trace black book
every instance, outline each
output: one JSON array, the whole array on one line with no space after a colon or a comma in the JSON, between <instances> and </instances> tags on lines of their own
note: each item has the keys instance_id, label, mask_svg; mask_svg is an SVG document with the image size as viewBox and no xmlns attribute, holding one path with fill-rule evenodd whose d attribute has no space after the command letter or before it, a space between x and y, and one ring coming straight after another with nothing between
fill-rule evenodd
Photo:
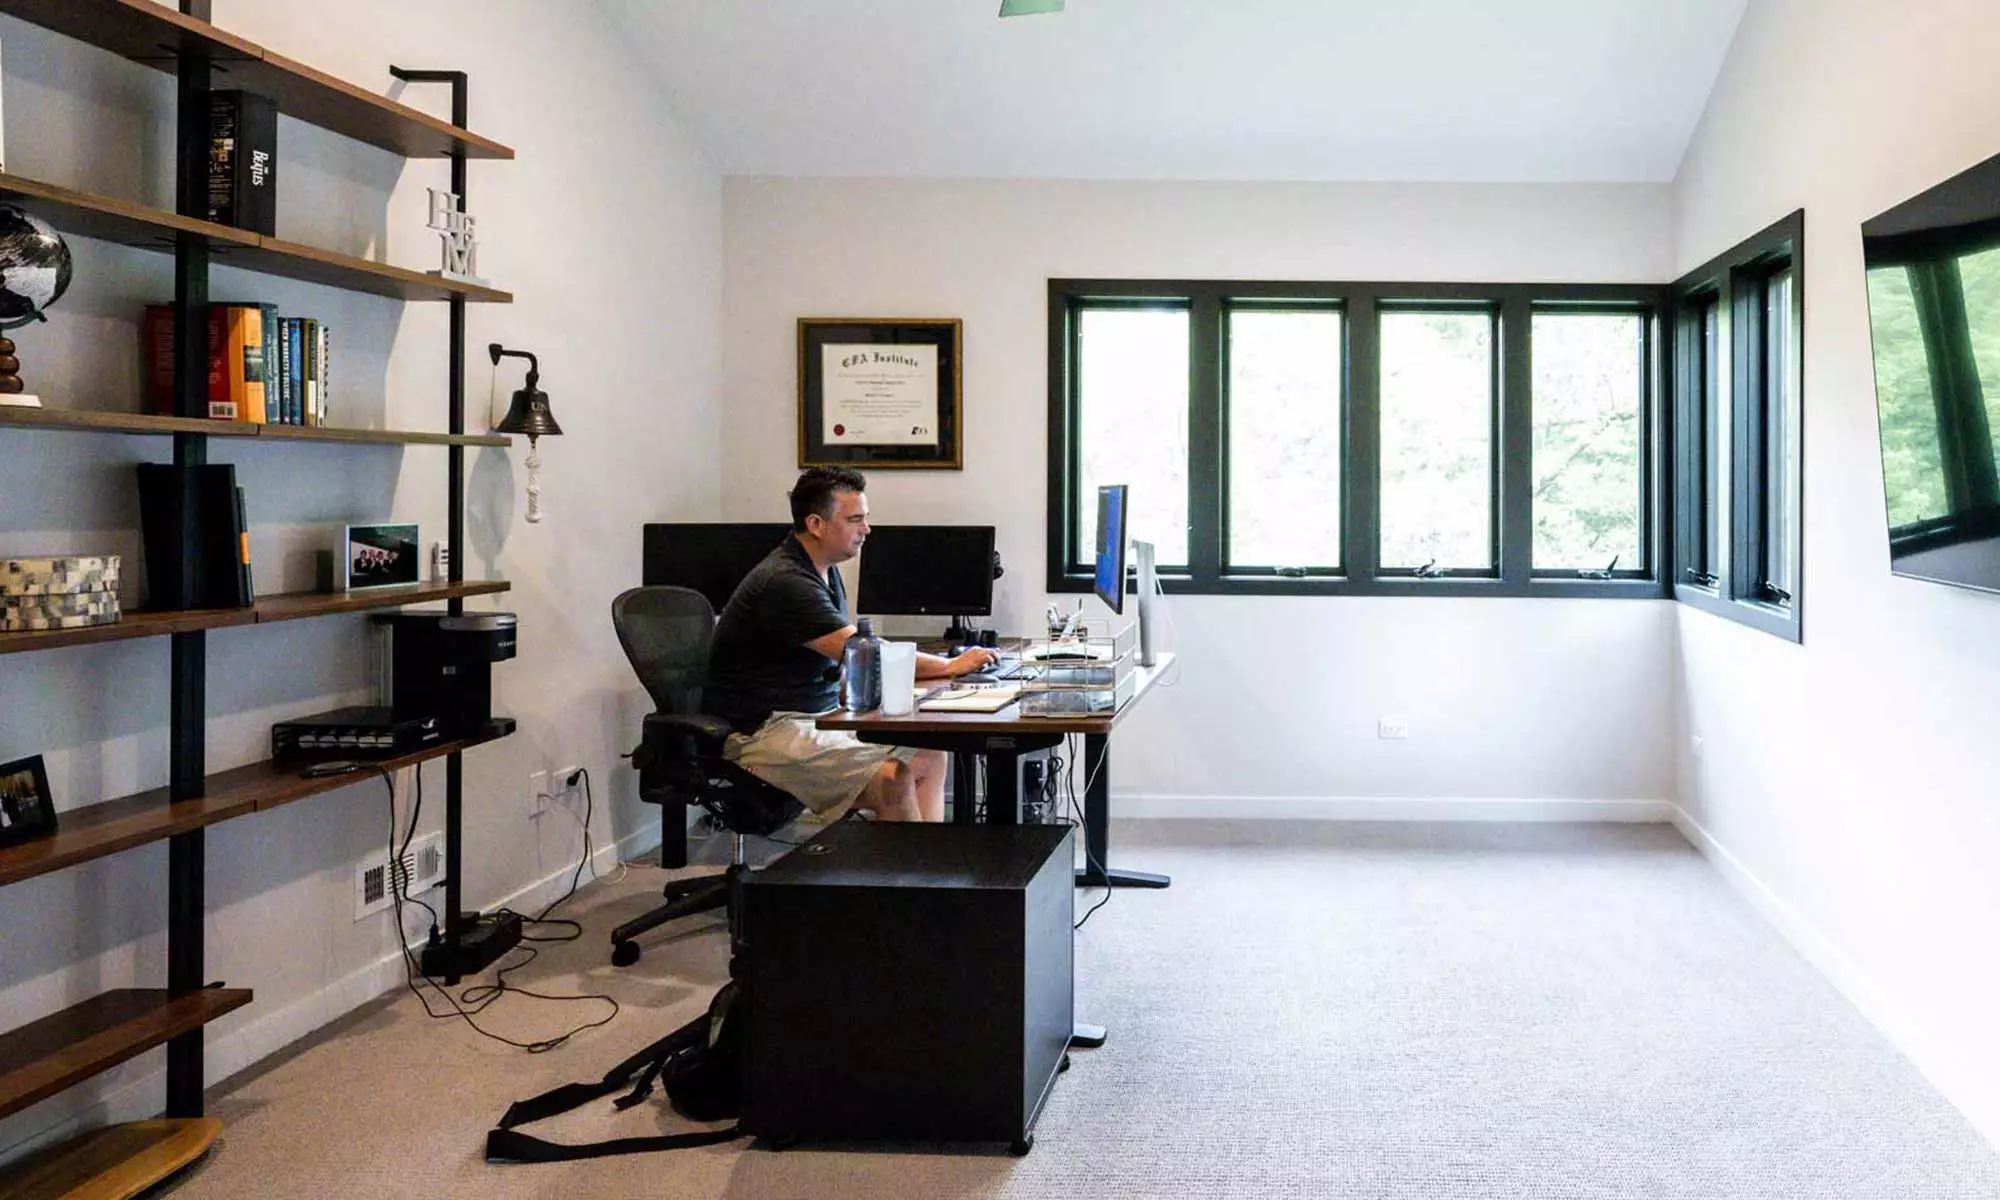
<instances>
[{"instance_id":1,"label":"black book","mask_svg":"<svg viewBox=\"0 0 2000 1200\"><path fill-rule=\"evenodd\" d=\"M277 109L274 101L254 93L230 90L211 93L209 122L210 142L207 207L209 220L267 235L274 235L277 158Z\"/></svg>"},{"instance_id":2,"label":"black book","mask_svg":"<svg viewBox=\"0 0 2000 1200\"><path fill-rule=\"evenodd\" d=\"M233 464L211 464L189 467L146 463L137 464L143 555L145 561L147 608L156 610L244 607L251 603L246 541Z\"/></svg>"}]
</instances>

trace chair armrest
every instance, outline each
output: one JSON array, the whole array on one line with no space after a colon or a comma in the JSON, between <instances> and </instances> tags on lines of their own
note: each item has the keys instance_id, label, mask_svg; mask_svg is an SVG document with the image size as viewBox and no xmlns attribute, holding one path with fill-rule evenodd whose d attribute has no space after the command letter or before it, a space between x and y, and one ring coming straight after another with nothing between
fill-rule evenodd
<instances>
[{"instance_id":1,"label":"chair armrest","mask_svg":"<svg viewBox=\"0 0 2000 1200\"><path fill-rule=\"evenodd\" d=\"M648 741L661 736L685 736L693 738L701 750L717 754L733 729L730 723L722 718L706 714L653 713L646 717L644 723L644 736Z\"/></svg>"}]
</instances>

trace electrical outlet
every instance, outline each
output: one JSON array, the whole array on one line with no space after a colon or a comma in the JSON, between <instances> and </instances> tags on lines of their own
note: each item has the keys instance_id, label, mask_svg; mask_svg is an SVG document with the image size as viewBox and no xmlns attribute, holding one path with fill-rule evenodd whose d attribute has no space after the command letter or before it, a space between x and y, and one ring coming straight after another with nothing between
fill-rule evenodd
<instances>
[{"instance_id":1,"label":"electrical outlet","mask_svg":"<svg viewBox=\"0 0 2000 1200\"><path fill-rule=\"evenodd\" d=\"M532 818L544 812L549 801L550 787L550 773L545 770L531 773L528 778L526 797L527 807L527 815Z\"/></svg>"},{"instance_id":2,"label":"electrical outlet","mask_svg":"<svg viewBox=\"0 0 2000 1200\"><path fill-rule=\"evenodd\" d=\"M572 788L567 781L578 773L579 767L574 764L558 768L550 774L550 794L556 802L567 803L581 794L581 781Z\"/></svg>"},{"instance_id":3,"label":"electrical outlet","mask_svg":"<svg viewBox=\"0 0 2000 1200\"><path fill-rule=\"evenodd\" d=\"M1406 739L1409 735L1408 725L1400 718L1383 717L1378 720L1378 738L1385 740L1395 740Z\"/></svg>"}]
</instances>

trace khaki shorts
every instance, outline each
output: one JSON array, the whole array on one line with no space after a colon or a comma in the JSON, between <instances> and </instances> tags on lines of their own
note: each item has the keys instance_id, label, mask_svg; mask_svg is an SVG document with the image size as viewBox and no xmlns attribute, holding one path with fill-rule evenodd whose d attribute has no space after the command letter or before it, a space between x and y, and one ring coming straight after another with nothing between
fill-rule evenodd
<instances>
[{"instance_id":1,"label":"khaki shorts","mask_svg":"<svg viewBox=\"0 0 2000 1200\"><path fill-rule=\"evenodd\" d=\"M816 729L816 714L777 711L751 735L733 734L726 741L723 756L773 786L789 793L821 820L834 820L845 813L886 761L910 762L919 752L916 748L866 744L851 733Z\"/></svg>"}]
</instances>

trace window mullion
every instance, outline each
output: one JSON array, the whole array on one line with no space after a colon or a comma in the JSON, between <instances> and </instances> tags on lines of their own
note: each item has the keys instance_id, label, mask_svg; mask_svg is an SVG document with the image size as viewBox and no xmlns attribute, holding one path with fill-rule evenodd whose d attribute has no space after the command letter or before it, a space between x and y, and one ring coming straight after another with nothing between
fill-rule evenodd
<instances>
[{"instance_id":1,"label":"window mullion","mask_svg":"<svg viewBox=\"0 0 2000 1200\"><path fill-rule=\"evenodd\" d=\"M1371 290L1358 289L1350 294L1344 327L1347 335L1344 444L1346 452L1343 470L1344 507L1342 529L1343 570L1349 579L1372 582L1378 574L1380 546L1380 297Z\"/></svg>"},{"instance_id":2,"label":"window mullion","mask_svg":"<svg viewBox=\"0 0 2000 1200\"><path fill-rule=\"evenodd\" d=\"M1194 581L1211 583L1220 577L1223 554L1227 443L1224 410L1224 316L1218 291L1206 290L1191 297L1189 364L1189 568Z\"/></svg>"},{"instance_id":3,"label":"window mullion","mask_svg":"<svg viewBox=\"0 0 2000 1200\"><path fill-rule=\"evenodd\" d=\"M1500 419L1497 474L1499 537L1498 567L1503 583L1524 588L1532 579L1533 535L1533 436L1531 336L1532 310L1530 298L1518 295L1505 298L1500 307L1499 374Z\"/></svg>"}]
</instances>

